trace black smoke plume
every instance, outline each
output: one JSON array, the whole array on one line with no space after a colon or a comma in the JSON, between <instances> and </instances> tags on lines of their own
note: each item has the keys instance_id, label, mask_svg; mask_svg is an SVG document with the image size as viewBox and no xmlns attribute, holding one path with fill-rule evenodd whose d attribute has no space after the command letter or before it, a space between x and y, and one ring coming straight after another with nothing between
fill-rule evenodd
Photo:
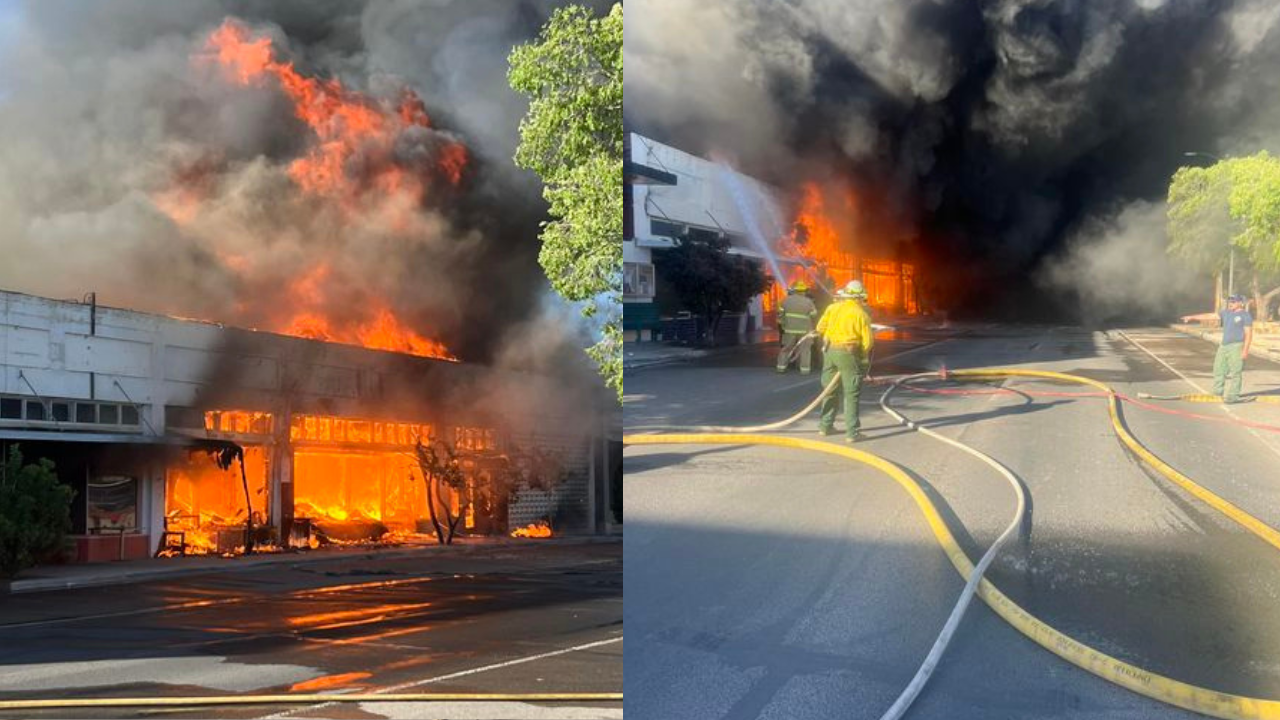
<instances>
[{"instance_id":1,"label":"black smoke plume","mask_svg":"<svg viewBox=\"0 0 1280 720\"><path fill-rule=\"evenodd\" d=\"M1183 156L1191 150L1224 156L1274 148L1280 126L1280 6L1267 0L715 0L650 0L628 5L626 19L627 119L632 129L698 154L733 157L744 170L784 187L830 175L855 184L869 211L916 237L923 262L945 306L1093 320L1158 315L1200 300L1177 287L1183 276L1164 259L1161 201L1176 167L1201 161Z\"/></svg>"},{"instance_id":2,"label":"black smoke plume","mask_svg":"<svg viewBox=\"0 0 1280 720\"><path fill-rule=\"evenodd\" d=\"M537 261L539 224L546 214L537 178L516 170L511 161L526 103L506 85L507 57L513 45L532 39L558 3L547 0L357 1L338 0L120 0L108 3L32 0L12 7L0 22L0 288L73 299L95 290L101 303L275 330L263 314L291 301L284 289L317 250L339 259L329 276L335 313L375 296L386 299L410 327L440 341L465 361L492 362L511 354L507 344L530 335L530 326L555 316L554 336L582 348L590 341L560 328L559 314L542 312L549 290ZM406 87L421 97L438 133L394 149L409 154L456 137L471 154L466 176L457 193L436 197L415 210L412 222L374 215L366 222L343 226L324 202L301 194L288 175L288 165L314 142L278 86L233 87L197 61L210 33L228 18L236 18L255 34L270 37L278 53L307 77L331 78L372 99L394 99ZM182 204L184 191L199 196L201 215L188 226L175 222L165 203ZM239 271L250 256L253 273Z\"/></svg>"}]
</instances>

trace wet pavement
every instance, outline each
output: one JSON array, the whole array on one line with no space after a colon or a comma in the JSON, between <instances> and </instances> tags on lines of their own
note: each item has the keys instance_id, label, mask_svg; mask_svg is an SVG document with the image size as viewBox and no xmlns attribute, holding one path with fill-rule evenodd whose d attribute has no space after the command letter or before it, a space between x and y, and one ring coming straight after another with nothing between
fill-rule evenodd
<instances>
[{"instance_id":1,"label":"wet pavement","mask_svg":"<svg viewBox=\"0 0 1280 720\"><path fill-rule=\"evenodd\" d=\"M848 461L780 448L704 446L639 446L626 449L628 622L633 637L625 659L628 718L775 718L879 717L914 674L963 586L907 496L884 476ZM1222 691L1280 700L1280 552L1145 469L1115 439L1101 399L1037 396L1087 387L1011 379L1019 394L969 395L895 394L894 407L998 458L1023 480L1031 501L1023 532L998 558L988 577L1024 607L1072 637L1149 670ZM910 718L1061 717L1198 717L1111 685L1043 650L975 602ZM1157 327L1097 333L1076 328L973 326L943 343L923 334L880 344L874 374L1002 365L1075 373L1105 381L1124 393L1182 394L1212 365L1213 345ZM1280 405L1162 404L1209 420L1127 406L1123 414L1132 432L1158 455L1205 486L1280 528L1280 435L1222 421L1233 418L1280 425ZM787 417L818 392L816 379L774 375L764 351L629 374L626 427L661 424L751 424ZM896 425L876 407L881 387L863 394L864 449L898 462L929 489L970 558L977 558L1008 522L1015 503L1007 483L985 466L951 448ZM1280 366L1251 358L1246 370L1246 394L1280 390ZM784 432L816 439L816 416Z\"/></svg>"},{"instance_id":2,"label":"wet pavement","mask_svg":"<svg viewBox=\"0 0 1280 720\"><path fill-rule=\"evenodd\" d=\"M466 552L289 565L113 587L0 596L0 700L48 698L357 692L620 692L622 680L622 608L621 541L535 540L523 545L470 549ZM581 703L484 705L367 703L321 707L253 706L212 710L173 708L146 712L121 709L0 712L0 717L131 717L159 712L176 717L418 717L621 717L620 703Z\"/></svg>"}]
</instances>

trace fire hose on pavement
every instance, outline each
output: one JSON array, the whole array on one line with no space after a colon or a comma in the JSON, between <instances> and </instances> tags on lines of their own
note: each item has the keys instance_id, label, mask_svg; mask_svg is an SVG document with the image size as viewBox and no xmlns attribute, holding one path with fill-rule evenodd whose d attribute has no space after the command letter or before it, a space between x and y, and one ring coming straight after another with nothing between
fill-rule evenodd
<instances>
[{"instance_id":1,"label":"fire hose on pavement","mask_svg":"<svg viewBox=\"0 0 1280 720\"><path fill-rule=\"evenodd\" d=\"M1113 431L1129 451L1162 476L1269 544L1280 550L1280 532L1177 471L1152 453L1129 432L1120 415L1119 404L1124 398L1103 382L1058 372L997 368L915 374L896 378L881 398L881 408L901 424L967 452L995 468L1011 483L1018 500L1014 519L975 566L959 546L941 514L920 485L898 465L878 455L817 440L759 434L758 428L779 429L799 420L834 389L839 380L838 374L805 411L778 423L747 428L718 428L687 433L624 436L624 444L713 444L768 445L816 451L841 456L875 468L899 484L918 507L937 542L966 584L939 636L914 677L883 717L887 720L901 717L928 681L973 595L977 594L1000 617L1024 635L1059 657L1108 681L1145 696L1192 711L1230 720L1280 720L1280 700L1249 697L1216 691L1163 676L1111 656L1062 633L1020 606L982 576L1001 546L1022 521L1026 500L1020 481L995 460L977 450L935 432L901 415L888 404L893 391L927 377L983 380L1017 377L1070 382L1093 387L1099 392L1073 394L1078 396L1106 398Z\"/></svg>"}]
</instances>

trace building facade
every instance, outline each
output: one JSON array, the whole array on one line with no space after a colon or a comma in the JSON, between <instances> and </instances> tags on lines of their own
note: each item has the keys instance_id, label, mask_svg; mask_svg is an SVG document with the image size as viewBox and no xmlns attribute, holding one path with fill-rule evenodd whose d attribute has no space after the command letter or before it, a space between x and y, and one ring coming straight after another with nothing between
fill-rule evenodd
<instances>
[{"instance_id":1,"label":"building facade","mask_svg":"<svg viewBox=\"0 0 1280 720\"><path fill-rule=\"evenodd\" d=\"M676 239L692 232L714 233L730 240L730 252L757 261L776 282L769 292L755 298L737 320L740 332L774 325L774 309L784 294L787 283L798 277L814 277L830 291L854 278L865 281L873 307L895 314L917 313L914 267L900 258L863 257L835 249L842 239L826 238L834 248L818 261L806 255L804 245L789 241L805 218L790 207L783 190L736 171L726 164L696 156L635 133L628 133L625 140L626 184L624 196L624 323L627 341L650 340L662 321L655 299L659 283L653 254L674 246Z\"/></svg>"},{"instance_id":2,"label":"building facade","mask_svg":"<svg viewBox=\"0 0 1280 720\"><path fill-rule=\"evenodd\" d=\"M373 350L82 303L0 291L0 451L16 443L28 461L41 457L53 460L60 479L76 491L72 512L76 559L83 561L149 556L168 546L223 552L245 544L247 527L254 527L254 543L290 544L376 536L388 530L425 531L429 512L416 451L418 443L456 454L466 479L451 502L465 532L500 532L544 518L560 531L599 532L612 523L609 474L618 472L616 414L599 402L573 408L557 401L565 391L551 378L500 372L479 366ZM214 461L226 448L240 448L242 459L224 468ZM500 491L509 484L520 488L509 503Z\"/></svg>"}]
</instances>

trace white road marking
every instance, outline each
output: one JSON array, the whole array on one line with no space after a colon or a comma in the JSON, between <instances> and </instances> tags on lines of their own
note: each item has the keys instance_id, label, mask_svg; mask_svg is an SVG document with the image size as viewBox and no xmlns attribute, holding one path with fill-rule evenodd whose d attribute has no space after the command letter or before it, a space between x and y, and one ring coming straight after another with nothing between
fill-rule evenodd
<instances>
[{"instance_id":1,"label":"white road marking","mask_svg":"<svg viewBox=\"0 0 1280 720\"><path fill-rule=\"evenodd\" d=\"M513 702L476 702L464 703L452 702L396 703L363 702L358 705L363 710L379 717L467 720L491 720L498 717L507 720L624 720L624 708L610 708L594 706L539 705Z\"/></svg>"},{"instance_id":2,"label":"white road marking","mask_svg":"<svg viewBox=\"0 0 1280 720\"><path fill-rule=\"evenodd\" d=\"M1118 334L1126 340L1141 350L1164 367L1188 383L1201 394L1212 394L1190 378L1175 368L1128 334L1121 330L1117 330ZM1223 405L1224 410L1228 409Z\"/></svg>"},{"instance_id":3,"label":"white road marking","mask_svg":"<svg viewBox=\"0 0 1280 720\"><path fill-rule=\"evenodd\" d=\"M1135 346L1186 382L1202 394L1213 394L1208 392L1197 383L1162 359L1128 334L1121 330L1116 330L1120 335ZM1261 435L1256 429L1246 425L1242 426L1265 447L1273 453L1280 457L1280 448L1278 448ZM1218 407L1229 416L1233 418L1238 417L1227 404L1219 404Z\"/></svg>"},{"instance_id":4,"label":"white road marking","mask_svg":"<svg viewBox=\"0 0 1280 720\"><path fill-rule=\"evenodd\" d=\"M542 653L443 675L373 690L372 693L399 693L407 689L514 666L557 656L622 642L623 635L611 638L587 643L567 648ZM324 703L301 708L297 708L279 713L263 716L262 720L271 720L290 717L299 712L304 712L331 707L335 703Z\"/></svg>"}]
</instances>

